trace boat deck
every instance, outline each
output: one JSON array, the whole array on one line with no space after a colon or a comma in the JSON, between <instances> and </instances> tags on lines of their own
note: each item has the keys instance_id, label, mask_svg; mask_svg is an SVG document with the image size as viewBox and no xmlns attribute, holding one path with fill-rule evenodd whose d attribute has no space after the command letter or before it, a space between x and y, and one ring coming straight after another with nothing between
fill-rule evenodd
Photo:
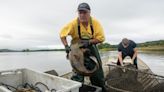
<instances>
[{"instance_id":1,"label":"boat deck","mask_svg":"<svg viewBox=\"0 0 164 92\"><path fill-rule=\"evenodd\" d=\"M110 91L111 92L126 92L124 91L133 92L138 92L140 88L141 90L139 91L150 92L150 90L154 90L156 86L163 88L164 88L164 87L161 87L160 83L159 78L163 78L161 79L162 81L160 82L164 84L164 78L163 76L155 75L150 69L142 60L138 58L137 63L138 61L138 69L134 69L136 68L130 66L133 66L133 63L129 57L128 57L123 61L125 66L124 67L116 65L117 59L117 57L109 57L107 58L103 58L102 60L102 64L105 78L106 82L105 82L108 87ZM74 72L70 72L60 76L61 77L68 79L70 79L73 73ZM84 84L89 85L91 85L89 78L89 77L86 76L84 82ZM122 72L122 68L123 69L127 70L124 72ZM108 86L108 82L110 83ZM158 87L157 92L159 89ZM132 86L131 84L129 83L132 83ZM135 88L138 87L138 89ZM123 89L126 88L128 89ZM130 87L129 85L130 84Z\"/></svg>"},{"instance_id":2,"label":"boat deck","mask_svg":"<svg viewBox=\"0 0 164 92\"><path fill-rule=\"evenodd\" d=\"M105 79L107 77L110 71L110 67L109 64L112 65L116 65L117 59L116 57L111 57L109 58L104 58L102 59L102 63ZM148 66L140 59L138 57L138 69L141 70L145 70L149 69L150 70ZM73 73L71 72L69 72L63 75L60 76L68 79L70 79ZM125 64L125 65L129 64L133 64L133 62L130 62L132 61L128 58L127 58L123 61ZM90 84L89 79L86 75L85 79L85 81L86 79L85 84Z\"/></svg>"}]
</instances>

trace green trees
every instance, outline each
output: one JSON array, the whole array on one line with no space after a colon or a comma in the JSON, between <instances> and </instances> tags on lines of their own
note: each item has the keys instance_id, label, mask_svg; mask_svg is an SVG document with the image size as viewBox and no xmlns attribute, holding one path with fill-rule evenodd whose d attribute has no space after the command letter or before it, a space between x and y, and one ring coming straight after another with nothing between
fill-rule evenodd
<instances>
[{"instance_id":1,"label":"green trees","mask_svg":"<svg viewBox=\"0 0 164 92\"><path fill-rule=\"evenodd\" d=\"M151 41L143 43L139 43L138 46L138 47L142 47L155 46L164 46L164 40L161 40L157 41Z\"/></svg>"},{"instance_id":2,"label":"green trees","mask_svg":"<svg viewBox=\"0 0 164 92\"><path fill-rule=\"evenodd\" d=\"M140 49L145 50L162 50L163 52L164 48L164 40L159 40L157 41L152 41L141 43L137 43L137 47ZM102 43L98 45L98 48L101 50L116 50L118 45L119 44L115 45L112 45L106 42L104 43Z\"/></svg>"}]
</instances>

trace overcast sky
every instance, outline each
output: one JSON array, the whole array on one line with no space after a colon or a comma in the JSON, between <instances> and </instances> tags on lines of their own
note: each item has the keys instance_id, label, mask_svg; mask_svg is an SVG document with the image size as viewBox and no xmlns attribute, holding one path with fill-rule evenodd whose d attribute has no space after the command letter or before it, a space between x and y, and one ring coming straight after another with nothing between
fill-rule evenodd
<instances>
[{"instance_id":1,"label":"overcast sky","mask_svg":"<svg viewBox=\"0 0 164 92\"><path fill-rule=\"evenodd\" d=\"M35 48L63 48L62 44L59 38L59 33L61 28L75 17L77 17L77 8L78 4L82 2L86 2L90 5L91 9L91 15L98 19L102 25L104 30L106 39L105 42L112 44L118 44L122 38L126 37L133 40L137 42L141 42L157 40L164 40L164 0L68 0L11 0L0 0L0 49L6 48L11 49Z\"/></svg>"}]
</instances>

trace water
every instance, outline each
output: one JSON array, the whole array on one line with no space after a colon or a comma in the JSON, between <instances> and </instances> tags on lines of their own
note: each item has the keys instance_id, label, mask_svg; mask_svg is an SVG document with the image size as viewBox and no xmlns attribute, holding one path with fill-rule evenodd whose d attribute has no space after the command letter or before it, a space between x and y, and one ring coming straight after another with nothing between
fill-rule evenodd
<instances>
[{"instance_id":1,"label":"water","mask_svg":"<svg viewBox=\"0 0 164 92\"><path fill-rule=\"evenodd\" d=\"M56 51L51 51L49 52L10 52L0 53L0 70L5 70L19 68L27 68L38 71L42 72L54 69L61 75L63 74L71 71L71 66L68 60L66 60L65 55L66 55L65 52L59 52L61 51L54 52ZM163 70L164 64L164 52L139 52L139 57L151 68L153 72L157 74L162 75L164 76L164 68ZM117 52L115 51L109 51L111 52L107 52L101 53L102 58L109 56L116 56L117 54Z\"/></svg>"},{"instance_id":2,"label":"water","mask_svg":"<svg viewBox=\"0 0 164 92\"><path fill-rule=\"evenodd\" d=\"M60 75L65 73L71 71L71 67L69 62L65 57L65 53L63 52L14 52L10 53L6 52L8 53L0 53L0 70L12 69L19 68L27 68L38 71L42 72L50 70L55 69Z\"/></svg>"},{"instance_id":3,"label":"water","mask_svg":"<svg viewBox=\"0 0 164 92\"><path fill-rule=\"evenodd\" d=\"M150 68L153 72L159 75L163 75L164 77L164 52L141 52L140 51L139 56Z\"/></svg>"}]
</instances>

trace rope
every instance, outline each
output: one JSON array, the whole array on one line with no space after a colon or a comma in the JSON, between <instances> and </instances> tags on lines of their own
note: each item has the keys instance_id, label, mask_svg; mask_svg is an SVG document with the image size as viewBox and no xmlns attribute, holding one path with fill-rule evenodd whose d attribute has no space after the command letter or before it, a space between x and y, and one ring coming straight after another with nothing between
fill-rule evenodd
<instances>
[{"instance_id":1,"label":"rope","mask_svg":"<svg viewBox=\"0 0 164 92\"><path fill-rule=\"evenodd\" d=\"M2 83L0 83L0 86L3 86L12 91L13 91L11 88L15 89L14 90L14 92L16 92L20 90L22 90L22 88L28 88L32 90L35 90L37 92L44 92L46 91L41 91L39 87L36 86L41 85L42 85L47 89L45 90L49 90L50 92L50 90L47 85L41 82L36 82L35 85L30 84L32 85L28 84L30 83L26 83L19 85L16 87L6 84ZM51 92L55 92L58 90L55 89L51 89Z\"/></svg>"},{"instance_id":2,"label":"rope","mask_svg":"<svg viewBox=\"0 0 164 92\"><path fill-rule=\"evenodd\" d=\"M48 86L41 82L36 82L35 85L36 86L40 84L44 86L47 90L49 90Z\"/></svg>"},{"instance_id":3,"label":"rope","mask_svg":"<svg viewBox=\"0 0 164 92\"><path fill-rule=\"evenodd\" d=\"M16 90L17 90L17 88L13 86L7 84L1 83L0 84L1 85L5 87L10 90L12 90L9 88L12 88Z\"/></svg>"}]
</instances>

